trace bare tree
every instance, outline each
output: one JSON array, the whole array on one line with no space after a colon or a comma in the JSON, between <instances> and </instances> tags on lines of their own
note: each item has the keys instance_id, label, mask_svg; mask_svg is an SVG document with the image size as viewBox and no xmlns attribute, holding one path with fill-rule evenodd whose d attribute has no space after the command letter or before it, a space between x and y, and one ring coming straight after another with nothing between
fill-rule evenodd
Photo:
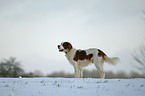
<instances>
[{"instance_id":1,"label":"bare tree","mask_svg":"<svg viewBox=\"0 0 145 96\"><path fill-rule=\"evenodd\" d=\"M135 60L139 65L135 67L137 68L137 69L144 73L145 73L145 46L143 46L132 55Z\"/></svg>"},{"instance_id":2,"label":"bare tree","mask_svg":"<svg viewBox=\"0 0 145 96\"><path fill-rule=\"evenodd\" d=\"M135 60L139 65L140 66L135 67L142 72L143 72L144 75L145 71L145 46L142 45L138 50L135 50L137 51L132 54L134 55L132 55ZM143 12L144 16L145 16L145 11L143 9ZM145 22L145 17L144 17L143 19Z\"/></svg>"}]
</instances>

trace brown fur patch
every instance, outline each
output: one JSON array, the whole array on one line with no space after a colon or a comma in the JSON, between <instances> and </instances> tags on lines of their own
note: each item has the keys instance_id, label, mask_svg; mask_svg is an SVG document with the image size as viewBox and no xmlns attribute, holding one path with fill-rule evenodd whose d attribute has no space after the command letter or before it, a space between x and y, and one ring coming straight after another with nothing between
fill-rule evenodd
<instances>
[{"instance_id":1,"label":"brown fur patch","mask_svg":"<svg viewBox=\"0 0 145 96\"><path fill-rule=\"evenodd\" d=\"M72 45L68 42L64 42L62 46L65 48L63 49L68 49L70 51L72 49Z\"/></svg>"},{"instance_id":2,"label":"brown fur patch","mask_svg":"<svg viewBox=\"0 0 145 96\"><path fill-rule=\"evenodd\" d=\"M82 50L77 50L75 55L73 59L75 61L88 59L89 61L93 56L93 54L88 54L87 56L86 51Z\"/></svg>"},{"instance_id":3,"label":"brown fur patch","mask_svg":"<svg viewBox=\"0 0 145 96\"><path fill-rule=\"evenodd\" d=\"M106 54L102 51L99 49L98 50L98 56L103 58L105 61L105 58Z\"/></svg>"}]
</instances>

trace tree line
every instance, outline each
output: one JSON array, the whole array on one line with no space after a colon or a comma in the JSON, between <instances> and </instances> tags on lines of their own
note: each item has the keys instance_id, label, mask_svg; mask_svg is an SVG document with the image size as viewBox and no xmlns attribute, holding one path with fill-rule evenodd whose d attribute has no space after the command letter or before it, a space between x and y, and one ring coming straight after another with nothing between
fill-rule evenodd
<instances>
[{"instance_id":1,"label":"tree line","mask_svg":"<svg viewBox=\"0 0 145 96\"><path fill-rule=\"evenodd\" d=\"M38 70L37 70L33 72L26 73L22 67L23 66L19 63L21 62L16 61L16 58L12 57L8 58L10 59L3 59L0 63L0 77L20 77L18 76L27 77L44 77L44 76L42 72ZM126 73L122 71L115 73L112 72L112 71L108 71L104 73L106 73L106 78L145 78L145 75L144 74L140 74L136 72L132 71L132 72L129 73L131 74L126 74ZM70 73L68 73L61 71L57 71L59 72L54 72L50 74L47 74L45 77L57 77L72 78L74 77L74 74ZM84 70L84 76L82 77L87 78L100 78L99 73L97 70L93 70L89 71L88 70Z\"/></svg>"},{"instance_id":2,"label":"tree line","mask_svg":"<svg viewBox=\"0 0 145 96\"><path fill-rule=\"evenodd\" d=\"M143 74L137 73L139 72L131 71L130 74L126 74L126 73L122 71L116 72L118 73L114 73L111 71L107 71L106 70L105 75L106 73L105 78L111 79L112 78L128 78L126 79L131 78L145 78L145 75ZM67 73L63 71L57 71L59 72L54 72L50 74L47 75L47 77L59 77L70 78L74 78L74 74L70 73ZM90 70L84 70L83 73L83 78L100 78L99 72L98 71L94 69L95 70L88 71Z\"/></svg>"}]
</instances>

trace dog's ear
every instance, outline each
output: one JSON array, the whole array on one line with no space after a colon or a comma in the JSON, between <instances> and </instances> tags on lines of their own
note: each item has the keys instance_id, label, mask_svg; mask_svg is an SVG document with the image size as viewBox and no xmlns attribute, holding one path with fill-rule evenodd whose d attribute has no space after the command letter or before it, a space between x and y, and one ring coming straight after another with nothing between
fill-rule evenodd
<instances>
[{"instance_id":1,"label":"dog's ear","mask_svg":"<svg viewBox=\"0 0 145 96\"><path fill-rule=\"evenodd\" d=\"M69 42L68 44L68 50L70 51L72 48L72 46Z\"/></svg>"}]
</instances>

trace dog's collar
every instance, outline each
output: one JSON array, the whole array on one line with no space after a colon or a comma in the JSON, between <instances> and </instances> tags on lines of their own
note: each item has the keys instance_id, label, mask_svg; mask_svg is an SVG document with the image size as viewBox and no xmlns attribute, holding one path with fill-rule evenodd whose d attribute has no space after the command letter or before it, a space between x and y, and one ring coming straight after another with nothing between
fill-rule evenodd
<instances>
[{"instance_id":1,"label":"dog's collar","mask_svg":"<svg viewBox=\"0 0 145 96\"><path fill-rule=\"evenodd\" d=\"M66 55L68 55L73 52L73 54L76 50L77 49L73 48L67 52L66 53L65 51Z\"/></svg>"},{"instance_id":2,"label":"dog's collar","mask_svg":"<svg viewBox=\"0 0 145 96\"><path fill-rule=\"evenodd\" d=\"M66 53L67 56L67 53L68 53L72 50L74 49L72 47L71 50L67 50L69 51L64 53Z\"/></svg>"},{"instance_id":3,"label":"dog's collar","mask_svg":"<svg viewBox=\"0 0 145 96\"><path fill-rule=\"evenodd\" d=\"M72 49L67 52L65 52L66 54L70 52Z\"/></svg>"}]
</instances>

